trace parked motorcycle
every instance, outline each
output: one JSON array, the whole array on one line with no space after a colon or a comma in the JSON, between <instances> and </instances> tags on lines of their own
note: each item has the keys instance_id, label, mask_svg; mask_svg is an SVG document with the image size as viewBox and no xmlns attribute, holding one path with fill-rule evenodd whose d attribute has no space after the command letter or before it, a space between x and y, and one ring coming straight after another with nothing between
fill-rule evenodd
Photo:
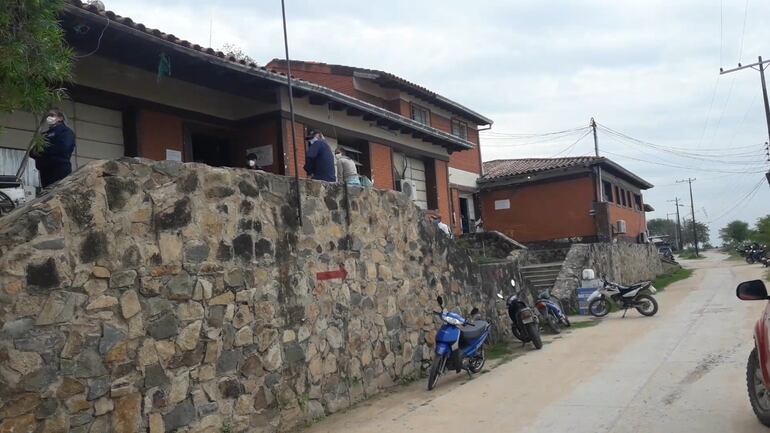
<instances>
[{"instance_id":1,"label":"parked motorcycle","mask_svg":"<svg viewBox=\"0 0 770 433\"><path fill-rule=\"evenodd\" d=\"M559 301L552 298L548 290L545 291L540 293L536 301L535 305L541 316L545 319L545 323L552 332L556 334L560 333L562 325L568 327L572 326L568 318L564 313Z\"/></svg>"},{"instance_id":2,"label":"parked motorcycle","mask_svg":"<svg viewBox=\"0 0 770 433\"><path fill-rule=\"evenodd\" d=\"M435 386L439 377L446 371L454 370L458 373L464 370L470 374L480 372L486 362L484 344L490 333L490 324L482 320L467 320L457 313L448 311L444 308L443 298L438 296L437 301L442 310L432 312L442 320L443 324L437 333L434 358L429 372L428 385L428 390L432 390ZM477 316L479 310L475 306L471 312L471 317Z\"/></svg>"},{"instance_id":3,"label":"parked motorcycle","mask_svg":"<svg viewBox=\"0 0 770 433\"><path fill-rule=\"evenodd\" d=\"M656 314L658 310L658 303L652 295L656 293L656 289L652 285L650 281L634 284L630 286L625 286L602 279L602 287L593 292L588 299L588 308L591 315L598 317L602 317L608 314L612 305L624 310L624 318L629 308L634 308L645 316L652 316Z\"/></svg>"},{"instance_id":4,"label":"parked motorcycle","mask_svg":"<svg viewBox=\"0 0 770 433\"><path fill-rule=\"evenodd\" d=\"M512 332L515 337L524 343L532 342L536 349L541 349L543 344L541 339L539 327L539 318L535 310L528 306L524 300L520 299L517 294L513 294L506 299L506 303L508 314L512 322ZM497 293L498 298L502 300L505 299L501 293ZM511 286L515 289L515 281L511 279Z\"/></svg>"},{"instance_id":5,"label":"parked motorcycle","mask_svg":"<svg viewBox=\"0 0 770 433\"><path fill-rule=\"evenodd\" d=\"M766 251L766 247L763 245L753 245L750 250L748 250L746 255L745 260L748 264L760 263L764 263L765 259Z\"/></svg>"}]
</instances>

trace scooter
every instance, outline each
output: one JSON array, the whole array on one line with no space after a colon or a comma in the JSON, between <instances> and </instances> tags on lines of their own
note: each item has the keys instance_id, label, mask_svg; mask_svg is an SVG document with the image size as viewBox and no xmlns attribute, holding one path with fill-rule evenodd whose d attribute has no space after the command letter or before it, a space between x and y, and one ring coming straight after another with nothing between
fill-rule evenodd
<instances>
[{"instance_id":1,"label":"scooter","mask_svg":"<svg viewBox=\"0 0 770 433\"><path fill-rule=\"evenodd\" d=\"M635 308L640 313L645 316L652 316L656 314L658 310L658 303L652 295L656 293L656 289L652 285L650 281L642 282L629 286L625 286L602 279L602 287L594 291L588 298L588 309L590 314L596 317L604 317L610 312L610 308L613 304L619 308L624 309L624 318L629 308Z\"/></svg>"},{"instance_id":2,"label":"scooter","mask_svg":"<svg viewBox=\"0 0 770 433\"><path fill-rule=\"evenodd\" d=\"M541 316L545 318L545 322L554 334L559 334L561 330L561 325L568 327L572 326L570 322L560 305L558 301L551 298L550 293L548 290L540 293L536 301L535 305Z\"/></svg>"},{"instance_id":3,"label":"scooter","mask_svg":"<svg viewBox=\"0 0 770 433\"><path fill-rule=\"evenodd\" d=\"M510 295L507 299L503 297L502 293L498 293L497 297L501 300L505 299L506 304L509 317L512 321L512 332L514 336L525 344L531 341L536 349L541 349L543 345L539 328L539 319L536 311L527 305L525 301L521 300L517 294ZM516 284L514 280L511 280L511 284L515 291Z\"/></svg>"},{"instance_id":4,"label":"scooter","mask_svg":"<svg viewBox=\"0 0 770 433\"><path fill-rule=\"evenodd\" d=\"M439 317L443 323L436 335L436 342L434 358L429 372L428 385L428 390L434 389L439 378L445 371L454 370L458 373L464 370L470 375L480 372L484 365L486 360L484 348L484 344L490 333L490 324L482 320L467 320L457 313L448 311L444 308L443 298L438 296L437 301L442 311L434 311L433 314ZM479 310L475 306L471 312L471 317L477 316Z\"/></svg>"}]
</instances>

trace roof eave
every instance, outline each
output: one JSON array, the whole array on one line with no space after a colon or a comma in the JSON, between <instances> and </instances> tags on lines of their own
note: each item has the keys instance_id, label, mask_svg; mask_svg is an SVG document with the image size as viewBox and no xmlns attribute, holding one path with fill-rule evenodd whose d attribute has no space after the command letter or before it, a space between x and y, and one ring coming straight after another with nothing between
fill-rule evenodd
<instances>
[{"instance_id":1,"label":"roof eave","mask_svg":"<svg viewBox=\"0 0 770 433\"><path fill-rule=\"evenodd\" d=\"M313 94L322 96L406 127L431 136L446 143L442 145L448 149L461 151L471 149L475 147L473 143L451 135L396 114L384 109L328 88L302 80L292 80L292 86ZM113 23L112 28L117 28L141 38L163 46L175 51L198 57L205 61L218 66L249 74L254 75L282 86L287 85L287 79L285 74L280 74L230 61L226 59L187 47L171 41L152 35L107 17ZM63 13L71 13L81 17L96 18L106 18L102 16L73 4L64 3Z\"/></svg>"},{"instance_id":2,"label":"roof eave","mask_svg":"<svg viewBox=\"0 0 770 433\"><path fill-rule=\"evenodd\" d=\"M641 189L645 190L650 189L655 186L626 169L620 165L611 160L607 158L602 158L602 160L593 165L602 165L607 166L617 171L622 175L626 177L635 183Z\"/></svg>"}]
</instances>

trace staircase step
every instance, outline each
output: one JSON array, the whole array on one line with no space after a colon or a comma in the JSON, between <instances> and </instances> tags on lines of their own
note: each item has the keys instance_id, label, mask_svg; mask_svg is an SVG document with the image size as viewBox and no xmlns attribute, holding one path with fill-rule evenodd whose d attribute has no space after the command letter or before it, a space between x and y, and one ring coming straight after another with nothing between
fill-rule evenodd
<instances>
[{"instance_id":1,"label":"staircase step","mask_svg":"<svg viewBox=\"0 0 770 433\"><path fill-rule=\"evenodd\" d=\"M561 268L563 266L563 262L549 262L551 263L547 263L532 265L528 265L521 268L522 269L532 269L548 267L557 267Z\"/></svg>"}]
</instances>

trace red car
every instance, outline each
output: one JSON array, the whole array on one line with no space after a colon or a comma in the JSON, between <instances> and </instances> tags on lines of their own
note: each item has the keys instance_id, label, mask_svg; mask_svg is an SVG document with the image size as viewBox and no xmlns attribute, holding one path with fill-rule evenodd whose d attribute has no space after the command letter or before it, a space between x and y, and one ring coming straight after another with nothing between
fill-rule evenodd
<instances>
[{"instance_id":1,"label":"red car","mask_svg":"<svg viewBox=\"0 0 770 433\"><path fill-rule=\"evenodd\" d=\"M769 301L761 317L757 322L754 329L755 348L750 354L747 366L747 384L750 402L756 416L763 425L770 426L770 305ZM736 289L736 296L742 300L770 300L765 284L760 280L742 282Z\"/></svg>"}]
</instances>

